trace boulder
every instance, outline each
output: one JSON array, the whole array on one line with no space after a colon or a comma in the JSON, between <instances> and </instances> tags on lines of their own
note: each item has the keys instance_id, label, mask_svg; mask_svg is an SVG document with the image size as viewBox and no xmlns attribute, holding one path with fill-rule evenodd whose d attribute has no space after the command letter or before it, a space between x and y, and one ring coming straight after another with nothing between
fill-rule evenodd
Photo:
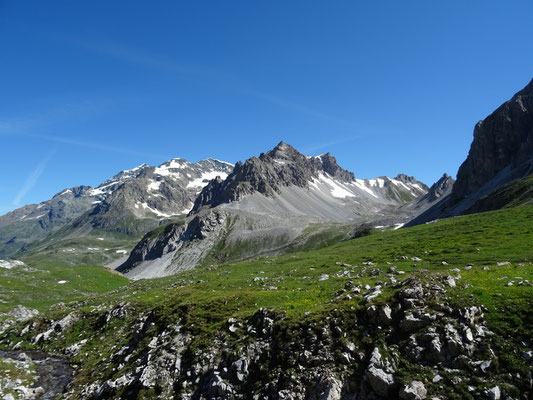
<instances>
[{"instance_id":1,"label":"boulder","mask_svg":"<svg viewBox=\"0 0 533 400\"><path fill-rule=\"evenodd\" d=\"M365 376L368 382L374 391L380 396L387 397L392 390L395 384L395 381L393 375L386 372L382 369L371 366L366 370Z\"/></svg>"},{"instance_id":2,"label":"boulder","mask_svg":"<svg viewBox=\"0 0 533 400\"><path fill-rule=\"evenodd\" d=\"M499 386L496 386L492 388L485 391L486 396L491 400L500 400L501 398L501 392Z\"/></svg>"},{"instance_id":3,"label":"boulder","mask_svg":"<svg viewBox=\"0 0 533 400\"><path fill-rule=\"evenodd\" d=\"M421 400L426 399L427 395L427 391L423 383L419 381L413 381L401 388L399 395L400 399L407 400Z\"/></svg>"}]
</instances>

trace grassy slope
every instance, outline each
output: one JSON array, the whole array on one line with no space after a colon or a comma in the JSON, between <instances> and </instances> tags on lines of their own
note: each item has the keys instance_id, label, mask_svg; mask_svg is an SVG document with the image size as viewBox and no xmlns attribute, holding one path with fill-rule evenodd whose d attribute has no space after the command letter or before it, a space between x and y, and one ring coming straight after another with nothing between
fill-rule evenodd
<instances>
[{"instance_id":1,"label":"grassy slope","mask_svg":"<svg viewBox=\"0 0 533 400\"><path fill-rule=\"evenodd\" d=\"M313 308L320 308L323 301L329 299L332 292L341 288L346 278L332 278L318 282L318 277L324 274L331 275L347 270L359 271L359 268L345 268L335 263L344 263L361 266L363 262L372 261L380 271L384 271L392 264L407 272L426 269L432 272L448 273L451 268L462 268L469 263L476 265L493 265L497 262L508 261L513 263L512 267L499 267L487 272L477 268L463 274L465 279L480 280L479 290L485 294L486 290L509 293L523 291L522 287L505 287L493 279L506 275L529 275L533 256L533 206L515 208L454 218L411 228L380 233L341 243L318 250L289 254L274 258L261 259L222 266L217 268L205 267L166 278L138 281L110 295L97 298L93 302L106 302L120 299L137 300L149 303L159 303L158 299L164 292L166 299L176 297L175 302L200 306L222 301L229 297L240 298L240 309L244 314L258 307L277 307L290 313L308 311ZM71 271L60 268L49 272L56 280L73 278L77 271L84 271L83 267ZM422 258L420 262L401 259L402 256ZM365 278L363 283L383 279L378 276ZM180 282L180 290L166 290L170 286L176 286ZM275 286L278 290L263 290L270 286ZM482 288L481 282L485 285L492 282L487 289ZM516 263L525 263L526 267L518 267ZM80 275L84 281L91 273L87 272L88 276ZM262 279L254 282L256 276ZM444 260L450 265L442 265Z\"/></svg>"},{"instance_id":2,"label":"grassy slope","mask_svg":"<svg viewBox=\"0 0 533 400\"><path fill-rule=\"evenodd\" d=\"M489 328L503 337L501 348L509 348L509 359L500 360L506 371L523 371L524 363L513 354L521 341L533 338L533 287L516 285L523 279L533 280L533 205L454 218L412 228L375 234L317 250L284 255L276 258L266 258L213 268L206 267L165 278L138 281L66 309L50 311L45 315L55 320L75 308L88 317L75 324L72 332L63 340L46 345L49 351L58 350L84 338L89 339L85 355L73 360L83 366L79 381L91 381L102 356L108 354L127 340L121 327L130 332L140 314L152 309L153 318L162 329L181 319L194 334L194 346L202 347L210 343L219 333L227 330L226 324L229 317L247 318L260 307L271 307L287 315L283 323L290 327L322 320L332 312L349 313L367 306L361 297L331 303L335 293L344 287L348 273L352 274L354 283L364 285L386 280L384 273L393 265L405 273L400 279L415 275L426 281L437 275L458 275L452 269L461 268L457 288L447 290L452 300L462 307L473 303L485 305ZM108 309L120 302L128 302L132 312L96 336L100 310ZM384 302L394 293L394 287L386 286L377 301ZM496 266L501 261L510 261L510 265ZM475 265L469 270L463 270L467 264ZM412 261L411 257L419 257L423 261ZM506 285L511 281L515 282L513 286ZM488 271L481 266L490 266Z\"/></svg>"},{"instance_id":3,"label":"grassy slope","mask_svg":"<svg viewBox=\"0 0 533 400\"><path fill-rule=\"evenodd\" d=\"M15 255L16 258L30 262L36 265L62 265L66 266L79 265L104 265L113 261L121 257L124 250L128 252L131 250L140 238L128 236L124 234L95 229L89 235L76 237L63 236L54 234L44 240L33 244L24 252Z\"/></svg>"},{"instance_id":4,"label":"grassy slope","mask_svg":"<svg viewBox=\"0 0 533 400\"><path fill-rule=\"evenodd\" d=\"M0 269L0 312L4 312L16 305L20 304L43 311L56 303L82 300L92 295L109 291L127 284L128 280L119 274L103 267L95 266L66 267L55 265L41 266L37 267L30 263L30 266L17 267L13 269ZM60 284L60 280L68 282Z\"/></svg>"}]
</instances>

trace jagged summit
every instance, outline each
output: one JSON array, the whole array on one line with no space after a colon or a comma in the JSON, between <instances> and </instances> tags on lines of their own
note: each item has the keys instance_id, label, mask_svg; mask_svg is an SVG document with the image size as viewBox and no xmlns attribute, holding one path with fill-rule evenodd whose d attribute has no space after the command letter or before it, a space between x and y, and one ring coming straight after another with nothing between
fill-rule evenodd
<instances>
[{"instance_id":1,"label":"jagged summit","mask_svg":"<svg viewBox=\"0 0 533 400\"><path fill-rule=\"evenodd\" d=\"M413 176L409 176L405 174L401 173L394 178L395 179L404 183L419 184L425 185L420 182ZM426 188L427 190L427 185Z\"/></svg>"},{"instance_id":2,"label":"jagged summit","mask_svg":"<svg viewBox=\"0 0 533 400\"><path fill-rule=\"evenodd\" d=\"M316 157L308 157L302 154L290 145L282 141L271 150L256 157L252 157L244 162L238 162L235 166L234 170L225 181L215 180L205 187L199 195L193 208L192 213L196 212L204 206L213 207L225 203L237 201L250 194L257 192L267 196L272 196L276 193L280 193L282 187L295 186L302 188L308 187L313 178L318 178L321 172L348 182L355 180L353 173L343 169L338 165L336 159L329 153Z\"/></svg>"},{"instance_id":3,"label":"jagged summit","mask_svg":"<svg viewBox=\"0 0 533 400\"><path fill-rule=\"evenodd\" d=\"M282 141L271 150L266 153L264 153L259 157L264 159L267 156L273 159L291 161L297 161L303 157L306 157L299 153L294 147Z\"/></svg>"},{"instance_id":4,"label":"jagged summit","mask_svg":"<svg viewBox=\"0 0 533 400\"><path fill-rule=\"evenodd\" d=\"M236 164L233 173L228 176L226 180L220 179L213 180L199 193L191 212L191 216L204 208L212 208L220 205L241 202L241 206L255 210L262 209L266 212L296 212L311 215L315 212L322 216L328 209L329 218L340 220L349 215L353 211L335 211L336 217L332 217L331 210L339 207L339 198L343 204L351 199L364 202L357 207L364 208L363 203L370 209L374 209L377 204L402 204L426 193L428 187L414 178L400 175L398 179L383 177L372 180L356 179L353 173L342 168L331 154L327 153L314 157L305 156L290 145L282 141L270 151ZM255 195L262 195L272 199L276 198L277 205L284 204L283 208L273 207L270 200L267 208L265 200ZM249 199L243 202L249 196L255 196L255 201ZM296 193L297 189L305 191Z\"/></svg>"}]
</instances>

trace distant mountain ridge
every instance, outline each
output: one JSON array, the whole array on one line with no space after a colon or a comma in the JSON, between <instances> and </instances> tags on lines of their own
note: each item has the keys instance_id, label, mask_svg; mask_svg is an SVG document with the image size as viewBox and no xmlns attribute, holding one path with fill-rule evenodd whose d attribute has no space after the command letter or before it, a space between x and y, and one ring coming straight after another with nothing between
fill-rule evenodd
<instances>
[{"instance_id":1,"label":"distant mountain ridge","mask_svg":"<svg viewBox=\"0 0 533 400\"><path fill-rule=\"evenodd\" d=\"M338 198L356 197L358 195L370 195L384 203L404 203L422 195L428 190L427 186L414 178L401 174L394 179L382 177L371 180L356 179L353 173L340 167L334 157L329 152L315 157L304 156L291 146L281 141L274 149L257 157L249 158L245 163L239 162L235 165L234 171L224 180L214 180L204 187L196 199L192 212L195 213L206 206L215 207L222 204L236 202L244 199L248 195L257 193L271 198L282 195L282 190L292 186L310 190L329 185L332 196ZM383 187L389 192L385 195L379 192Z\"/></svg>"},{"instance_id":2,"label":"distant mountain ridge","mask_svg":"<svg viewBox=\"0 0 533 400\"><path fill-rule=\"evenodd\" d=\"M363 223L397 228L434 203L436 197L427 198L429 187L414 178L401 173L393 178L358 179L352 172L341 168L330 152L313 157L304 155L285 142L281 142L274 149L234 165L213 158L192 163L178 157L155 167L144 164L129 170L122 171L95 188L83 186L63 190L51 199L38 205L29 205L0 217L0 256L43 257L47 260L67 261L71 265L94 263L117 267L131 277L150 277L166 275L208 262L228 262L264 255L277 254L300 248L315 248L350 237L353 227ZM131 252L130 247L142 238Z\"/></svg>"},{"instance_id":3,"label":"distant mountain ridge","mask_svg":"<svg viewBox=\"0 0 533 400\"><path fill-rule=\"evenodd\" d=\"M95 188L87 186L80 186L63 190L50 199L39 204L27 205L0 217L0 255L6 257L25 249L32 243L62 229L68 229L69 236L85 235L95 228L133 235L140 234L158 225L160 220L176 215L184 215L188 213L199 191L208 181L216 176L227 176L233 169L233 164L209 158L193 164L181 158L175 158L155 167L144 164L129 170L122 171Z\"/></svg>"}]
</instances>

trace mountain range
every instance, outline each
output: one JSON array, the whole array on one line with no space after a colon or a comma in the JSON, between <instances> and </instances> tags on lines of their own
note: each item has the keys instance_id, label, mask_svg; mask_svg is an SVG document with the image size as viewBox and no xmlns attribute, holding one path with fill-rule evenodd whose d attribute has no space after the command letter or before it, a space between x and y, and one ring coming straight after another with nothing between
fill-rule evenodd
<instances>
[{"instance_id":1,"label":"mountain range","mask_svg":"<svg viewBox=\"0 0 533 400\"><path fill-rule=\"evenodd\" d=\"M177 157L156 167L144 164L133 169L122 171L95 188L82 186L63 190L48 201L23 207L0 217L0 257L44 257L48 260L76 265L89 263L106 264L133 277L150 277L166 275L202 264L226 262L320 246L349 238L356 227L362 224L373 224L381 228L397 228L430 206L436 200L427 193L435 191L412 177L400 174L394 178L356 179L353 173L340 167L334 157L329 153L313 157L303 155L287 143L281 142L271 150L234 165L213 158L193 163ZM442 190L449 190L454 181L447 181Z\"/></svg>"},{"instance_id":2,"label":"mountain range","mask_svg":"<svg viewBox=\"0 0 533 400\"><path fill-rule=\"evenodd\" d=\"M74 265L89 263L107 264L132 278L165 276L200 265L219 264L298 250L316 248L351 238L360 234L362 226L383 230L415 225L446 217L504 206L507 192L514 189L513 183L533 173L533 141L531 137L533 126L533 81L475 127L474 138L468 157L459 169L456 182L446 174L430 188L413 177L400 174L393 178L357 179L353 173L342 168L330 153L312 157L304 155L283 141L269 151L234 165L213 158L193 163L177 157L156 167L145 165L123 171L95 188L80 186L62 191L49 200L36 205L28 205L0 217L0 257L42 257Z\"/></svg>"},{"instance_id":3,"label":"mountain range","mask_svg":"<svg viewBox=\"0 0 533 400\"><path fill-rule=\"evenodd\" d=\"M50 246L57 250L58 242L72 241L77 238L93 237L102 241L135 240L147 231L156 227L168 219L186 215L192 207L197 194L210 180L217 176L226 177L233 169L233 165L225 162L209 159L193 163L177 158L155 167L144 164L133 169L122 171L95 188L87 186L80 186L63 190L47 201L22 207L0 217L0 257L9 257L20 253L27 254L46 251ZM84 249L80 248L69 252L76 263ZM117 253L113 252L100 260L115 259ZM100 253L105 253L104 247L99 246Z\"/></svg>"},{"instance_id":4,"label":"mountain range","mask_svg":"<svg viewBox=\"0 0 533 400\"><path fill-rule=\"evenodd\" d=\"M214 264L237 261L262 256L269 256L305 248L316 247L347 239L355 226L367 224L397 228L412 218L418 209L404 206L428 194L428 187L414 178L399 174L396 178L381 177L369 180L355 178L354 174L340 167L330 153L313 157L305 156L288 144L281 142L270 151L236 164L232 173L225 179L218 178L211 181L200 192L187 219L167 226L156 233L150 232L136 245L127 261L117 269L133 279L168 275L204 264Z\"/></svg>"}]
</instances>

